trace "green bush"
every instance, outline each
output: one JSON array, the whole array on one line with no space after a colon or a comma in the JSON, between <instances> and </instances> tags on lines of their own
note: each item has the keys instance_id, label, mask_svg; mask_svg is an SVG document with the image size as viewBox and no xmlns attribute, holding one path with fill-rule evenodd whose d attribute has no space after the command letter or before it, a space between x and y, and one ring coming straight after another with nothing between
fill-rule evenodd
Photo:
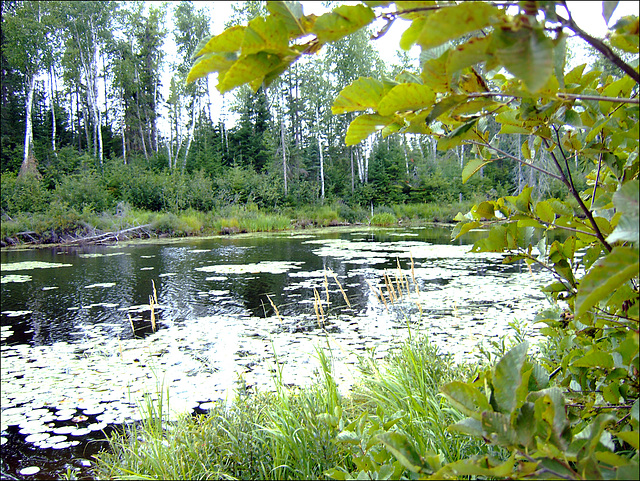
<instances>
[{"instance_id":1,"label":"green bush","mask_svg":"<svg viewBox=\"0 0 640 481\"><path fill-rule=\"evenodd\" d=\"M82 174L64 177L60 184L58 185L52 195L53 199L66 204L71 207L81 211L86 207L98 212L106 211L115 206L115 199L112 198L102 179L97 173L90 171Z\"/></svg>"},{"instance_id":2,"label":"green bush","mask_svg":"<svg viewBox=\"0 0 640 481\"><path fill-rule=\"evenodd\" d=\"M2 212L11 215L15 215L19 213L32 213L41 212L47 209L50 198L50 195L39 178L32 174L27 174L21 177L16 176L14 173L2 173L1 178L1 189L2 193L1 198Z\"/></svg>"}]
</instances>

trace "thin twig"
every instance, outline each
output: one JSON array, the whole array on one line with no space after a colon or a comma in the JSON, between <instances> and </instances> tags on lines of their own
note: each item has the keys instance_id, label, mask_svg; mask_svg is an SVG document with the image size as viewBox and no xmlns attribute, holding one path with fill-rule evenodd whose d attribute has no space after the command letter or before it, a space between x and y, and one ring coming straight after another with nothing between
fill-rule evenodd
<instances>
[{"instance_id":1,"label":"thin twig","mask_svg":"<svg viewBox=\"0 0 640 481\"><path fill-rule=\"evenodd\" d=\"M559 162L555 154L551 148L547 139L542 139L553 160L558 170L562 176L559 180L568 188L583 212L588 219L598 239L608 252L612 252L612 247L605 239L590 210L587 208L579 194L575 188L564 175Z\"/></svg>"},{"instance_id":2,"label":"thin twig","mask_svg":"<svg viewBox=\"0 0 640 481\"><path fill-rule=\"evenodd\" d=\"M563 181L563 178L541 168L520 159L498 148L493 146L488 143L483 143L471 140L467 140L466 143L486 147L499 153L508 158L531 168L542 173L558 180Z\"/></svg>"}]
</instances>

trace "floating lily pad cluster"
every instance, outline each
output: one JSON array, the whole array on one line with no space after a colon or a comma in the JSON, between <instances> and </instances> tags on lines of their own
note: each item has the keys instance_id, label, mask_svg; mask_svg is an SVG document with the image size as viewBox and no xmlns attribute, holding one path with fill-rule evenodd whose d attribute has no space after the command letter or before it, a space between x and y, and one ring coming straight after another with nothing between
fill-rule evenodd
<instances>
[{"instance_id":1,"label":"floating lily pad cluster","mask_svg":"<svg viewBox=\"0 0 640 481\"><path fill-rule=\"evenodd\" d=\"M15 424L28 442L42 448L60 449L72 446L88 434L111 425L140 420L140 408L149 396L157 397L158 390L168 394L167 416L174 418L197 407L207 410L218 399L229 399L238 385L266 390L274 388L276 375L286 384L306 385L314 381L317 368L316 347L331 347L335 377L343 392L353 384L359 355L368 351L380 358L408 335L407 327L425 334L445 353L451 353L457 361L471 360L479 340L503 335L514 317L530 319L545 301L537 287L549 280L548 275L501 264L497 254L468 254L468 246L436 245L410 240L383 242L340 239L324 239L306 234L298 237L305 240L315 255L345 268L335 275L327 270L305 270L304 263L289 260L236 264L209 264L206 258L193 270L213 274L204 282L226 282L240 275L245 280L264 273L287 275L284 298L307 307L307 313L259 318L237 308L220 315L200 316L183 320L160 319L163 328L144 338L120 339L123 330L129 329L127 314L141 315L151 308L147 304L125 307L113 302L99 302L71 309L110 308L122 313L123 323L81 323L69 337L76 340L46 346L14 345L2 346L2 431ZM393 302L383 302L379 294L387 288L383 277L397 275L409 279L416 277L419 289L409 289ZM196 294L223 307L236 295L226 287L204 285ZM354 287L365 294L363 302L348 308L341 293L342 287ZM302 300L302 292L319 291L318 303L323 306L323 316L315 315L312 297ZM227 259L242 259L242 248L227 245L220 254ZM118 289L114 282L85 285L96 292ZM212 249L191 249L186 252L207 257ZM2 326L2 341L13 335L12 327ZM3 311L6 316L26 315L30 311ZM45 268L36 264L20 263L22 268ZM84 258L126 253L84 254ZM493 262L491 270L482 271L482 264ZM157 277L171 277L178 273L166 272ZM167 307L160 304L154 306L157 312ZM528 325L532 338L537 332Z\"/></svg>"}]
</instances>

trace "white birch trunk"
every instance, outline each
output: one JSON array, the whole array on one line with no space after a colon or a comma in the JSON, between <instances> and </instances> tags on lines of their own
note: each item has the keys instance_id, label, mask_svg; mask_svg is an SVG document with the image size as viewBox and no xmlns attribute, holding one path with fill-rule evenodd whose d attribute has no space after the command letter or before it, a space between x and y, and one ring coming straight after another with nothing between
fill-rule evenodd
<instances>
[{"instance_id":1,"label":"white birch trunk","mask_svg":"<svg viewBox=\"0 0 640 481\"><path fill-rule=\"evenodd\" d=\"M51 137L52 145L52 150L55 157L57 158L56 137L56 121L55 112L54 89L53 81L54 77L52 67L49 70L50 99L51 108L52 116L52 139Z\"/></svg>"},{"instance_id":2,"label":"white birch trunk","mask_svg":"<svg viewBox=\"0 0 640 481\"><path fill-rule=\"evenodd\" d=\"M288 193L287 174L287 165L285 139L285 128L284 115L281 120L281 142L283 162L283 173L284 187L284 191L285 197Z\"/></svg>"},{"instance_id":3,"label":"white birch trunk","mask_svg":"<svg viewBox=\"0 0 640 481\"><path fill-rule=\"evenodd\" d=\"M324 200L325 196L325 191L324 170L323 153L319 130L320 128L319 113L317 108L316 110L316 118L317 134L319 153L320 170L321 192L321 199Z\"/></svg>"},{"instance_id":4,"label":"white birch trunk","mask_svg":"<svg viewBox=\"0 0 640 481\"><path fill-rule=\"evenodd\" d=\"M182 169L184 171L186 167L187 159L190 148L191 143L194 135L197 115L199 108L199 101L194 94L193 100L192 121L190 130L188 135L183 162Z\"/></svg>"},{"instance_id":5,"label":"white birch trunk","mask_svg":"<svg viewBox=\"0 0 640 481\"><path fill-rule=\"evenodd\" d=\"M31 152L33 141L33 134L32 113L35 84L35 75L32 75L27 84L27 92L26 117L26 122L24 146L24 156L21 171L27 168L29 156Z\"/></svg>"}]
</instances>

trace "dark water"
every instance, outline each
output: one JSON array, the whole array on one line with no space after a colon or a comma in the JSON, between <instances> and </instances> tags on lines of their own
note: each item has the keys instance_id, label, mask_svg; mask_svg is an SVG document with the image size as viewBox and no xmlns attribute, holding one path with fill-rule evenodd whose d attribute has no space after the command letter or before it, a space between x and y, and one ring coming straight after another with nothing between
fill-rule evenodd
<instances>
[{"instance_id":1,"label":"dark water","mask_svg":"<svg viewBox=\"0 0 640 481\"><path fill-rule=\"evenodd\" d=\"M384 274L398 272L398 262L408 278L412 258L421 295L434 295L421 298L423 313L420 319L431 323L434 339L450 337L451 328L465 330L462 321L481 325L477 312L486 312L489 304L506 317L520 308L509 303L513 293L499 283L534 274L521 264L504 265L499 256L465 256L460 253L469 249L451 245L449 227L427 227L418 229L332 229L320 231L177 240L117 246L98 246L2 251L1 258L3 279L8 275L31 276L27 282L2 282L3 359L10 347L55 346L61 342L73 345L90 340L98 328L100 337L124 340L142 339L152 334L148 304L155 285L159 307L155 312L159 333L203 319L232 319L230 326L241 325L242 332L263 328L267 320L274 321L272 332L285 344L296 336L317 335L319 330L313 313L314 287L324 296L324 272L334 272L352 307L340 300L342 294L332 276L327 276L332 298L340 301L327 306L327 317L334 316L335 322L328 328L360 350L377 337L383 343L388 329L406 329L407 311L396 317L376 299L369 286L383 284L380 280ZM20 477L17 473L21 467L36 465L43 469L36 475L27 478L42 479L62 475L69 466L81 468L80 474L89 475L81 462L103 446L101 434L93 434L77 446L64 449L39 449L25 442L16 426L10 426L3 432L2 475ZM7 270L21 262L38 262L69 265L64 267ZM466 299L454 293L466 283L479 293ZM455 241L458 246L474 242L481 233L470 233L465 241ZM360 324L347 334L345 326L355 324L348 319L359 319ZM236 348L236 358L242 356L242 349ZM227 273L224 266L235 266Z\"/></svg>"}]
</instances>

